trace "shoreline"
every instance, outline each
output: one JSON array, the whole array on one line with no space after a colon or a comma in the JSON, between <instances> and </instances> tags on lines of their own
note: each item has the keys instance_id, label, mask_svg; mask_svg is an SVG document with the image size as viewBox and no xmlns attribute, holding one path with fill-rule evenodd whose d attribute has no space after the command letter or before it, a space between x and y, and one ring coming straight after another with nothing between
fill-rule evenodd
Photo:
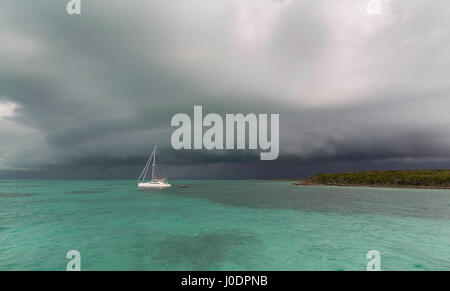
<instances>
[{"instance_id":1,"label":"shoreline","mask_svg":"<svg viewBox=\"0 0 450 291\"><path fill-rule=\"evenodd\" d=\"M391 188L410 189L429 189L446 190L450 190L450 187L428 186L403 185L375 185L353 184L332 184L314 183L308 182L306 183L299 182L295 183L291 183L291 185L296 186L328 186L333 187L331 186L342 187L361 187L382 188Z\"/></svg>"}]
</instances>

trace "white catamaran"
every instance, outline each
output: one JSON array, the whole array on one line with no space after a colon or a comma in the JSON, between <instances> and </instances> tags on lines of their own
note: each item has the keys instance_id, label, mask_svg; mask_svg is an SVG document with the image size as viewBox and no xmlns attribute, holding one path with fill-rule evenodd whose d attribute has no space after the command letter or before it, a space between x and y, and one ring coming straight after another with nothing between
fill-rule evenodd
<instances>
[{"instance_id":1,"label":"white catamaran","mask_svg":"<svg viewBox=\"0 0 450 291\"><path fill-rule=\"evenodd\" d=\"M138 188L157 189L164 189L169 188L172 186L170 184L166 182L166 178L158 177L159 172L160 172L157 166L156 161L156 156L157 150L155 145L154 149L151 155L148 160L146 165L143 170L138 180ZM151 174L151 179L149 182L145 182L145 179L149 170L150 166L152 167Z\"/></svg>"}]
</instances>

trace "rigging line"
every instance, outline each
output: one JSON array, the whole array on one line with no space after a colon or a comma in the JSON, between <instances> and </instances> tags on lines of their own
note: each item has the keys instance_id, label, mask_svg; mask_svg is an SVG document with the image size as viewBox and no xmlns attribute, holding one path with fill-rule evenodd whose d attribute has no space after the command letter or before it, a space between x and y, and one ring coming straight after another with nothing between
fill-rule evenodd
<instances>
[{"instance_id":1,"label":"rigging line","mask_svg":"<svg viewBox=\"0 0 450 291\"><path fill-rule=\"evenodd\" d=\"M146 164L141 174L138 179L138 181L140 181L142 177L142 181L145 180L146 175L148 171L149 164L149 160L151 159L149 159Z\"/></svg>"},{"instance_id":2,"label":"rigging line","mask_svg":"<svg viewBox=\"0 0 450 291\"><path fill-rule=\"evenodd\" d=\"M145 172L146 169L148 164L148 160L140 175L138 179L138 181L140 181Z\"/></svg>"},{"instance_id":3,"label":"rigging line","mask_svg":"<svg viewBox=\"0 0 450 291\"><path fill-rule=\"evenodd\" d=\"M141 174L138 179L138 181L140 181L142 177L142 181L144 181L148 171L150 164L151 159L154 153L154 151L153 151L148 160L145 167L144 168Z\"/></svg>"}]
</instances>

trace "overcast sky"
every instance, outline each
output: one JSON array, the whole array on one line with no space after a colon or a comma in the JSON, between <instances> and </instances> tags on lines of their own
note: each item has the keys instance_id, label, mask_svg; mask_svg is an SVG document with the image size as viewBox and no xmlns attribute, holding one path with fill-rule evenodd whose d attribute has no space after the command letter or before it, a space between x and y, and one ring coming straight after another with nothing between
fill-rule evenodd
<instances>
[{"instance_id":1,"label":"overcast sky","mask_svg":"<svg viewBox=\"0 0 450 291\"><path fill-rule=\"evenodd\" d=\"M82 16L70 16L65 13L66 0L1 0L0 5L0 178L137 178L154 144L161 146L161 158L167 163L166 170L170 178L234 178L301 177L317 173L367 169L450 168L450 2L445 0L313 0L309 1L291 0L164 0L156 1L82 0ZM277 161L259 161L259 151L174 151L170 145L170 118L177 113L193 113L193 105L203 105L204 113L280 113L280 155Z\"/></svg>"}]
</instances>

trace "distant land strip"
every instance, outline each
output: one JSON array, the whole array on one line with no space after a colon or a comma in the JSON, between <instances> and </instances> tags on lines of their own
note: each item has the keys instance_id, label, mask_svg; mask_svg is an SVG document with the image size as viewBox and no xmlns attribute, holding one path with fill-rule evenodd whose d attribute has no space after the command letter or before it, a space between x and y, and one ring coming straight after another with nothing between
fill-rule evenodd
<instances>
[{"instance_id":1,"label":"distant land strip","mask_svg":"<svg viewBox=\"0 0 450 291\"><path fill-rule=\"evenodd\" d=\"M441 169L437 170L405 170L367 171L327 174L321 173L308 178L293 184L296 185L315 185L338 186L356 186L379 187L413 188L450 189L450 170L446 169Z\"/></svg>"}]
</instances>

